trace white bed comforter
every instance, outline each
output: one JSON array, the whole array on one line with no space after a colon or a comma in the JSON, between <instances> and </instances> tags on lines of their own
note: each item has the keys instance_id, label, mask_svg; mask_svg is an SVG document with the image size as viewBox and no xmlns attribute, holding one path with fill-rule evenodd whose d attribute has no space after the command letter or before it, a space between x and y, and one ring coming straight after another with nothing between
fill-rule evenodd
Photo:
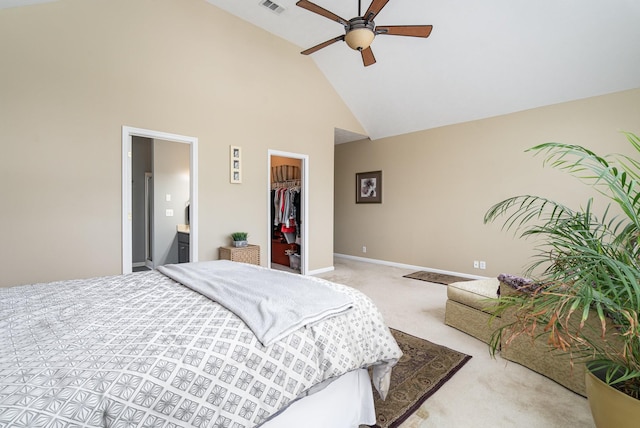
<instances>
[{"instance_id":1,"label":"white bed comforter","mask_svg":"<svg viewBox=\"0 0 640 428\"><path fill-rule=\"evenodd\" d=\"M389 372L401 353L377 309L367 297L349 287L328 283L334 288L353 297L354 307L344 313L298 330L265 348L239 318L218 304L155 271L125 275L0 289L0 426L85 427L257 427L307 392L312 386L357 368L376 365L380 373Z\"/></svg>"}]
</instances>

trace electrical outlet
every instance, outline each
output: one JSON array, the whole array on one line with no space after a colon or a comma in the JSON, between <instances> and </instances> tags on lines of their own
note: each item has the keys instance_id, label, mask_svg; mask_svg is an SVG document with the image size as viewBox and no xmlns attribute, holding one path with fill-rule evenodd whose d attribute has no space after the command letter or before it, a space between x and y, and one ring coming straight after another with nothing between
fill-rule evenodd
<instances>
[{"instance_id":1,"label":"electrical outlet","mask_svg":"<svg viewBox=\"0 0 640 428\"><path fill-rule=\"evenodd\" d=\"M362 252L365 253L367 252L367 248L366 246L362 246Z\"/></svg>"},{"instance_id":2,"label":"electrical outlet","mask_svg":"<svg viewBox=\"0 0 640 428\"><path fill-rule=\"evenodd\" d=\"M477 269L479 268L479 261L473 261L473 267Z\"/></svg>"},{"instance_id":3,"label":"electrical outlet","mask_svg":"<svg viewBox=\"0 0 640 428\"><path fill-rule=\"evenodd\" d=\"M480 261L479 264L480 269L486 269L486 262L484 261Z\"/></svg>"}]
</instances>

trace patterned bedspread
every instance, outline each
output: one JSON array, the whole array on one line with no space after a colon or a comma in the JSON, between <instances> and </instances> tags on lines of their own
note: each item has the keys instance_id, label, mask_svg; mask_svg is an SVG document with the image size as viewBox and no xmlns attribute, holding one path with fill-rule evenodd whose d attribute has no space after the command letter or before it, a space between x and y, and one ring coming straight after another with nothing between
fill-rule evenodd
<instances>
[{"instance_id":1,"label":"patterned bedspread","mask_svg":"<svg viewBox=\"0 0 640 428\"><path fill-rule=\"evenodd\" d=\"M378 311L368 298L354 289L337 284L331 286L354 297L354 309L302 329L265 348L239 318L216 303L155 271L124 275L0 289L0 427L221 427L238 428L258 426L317 384L357 368L380 364L390 369L402 354Z\"/></svg>"}]
</instances>

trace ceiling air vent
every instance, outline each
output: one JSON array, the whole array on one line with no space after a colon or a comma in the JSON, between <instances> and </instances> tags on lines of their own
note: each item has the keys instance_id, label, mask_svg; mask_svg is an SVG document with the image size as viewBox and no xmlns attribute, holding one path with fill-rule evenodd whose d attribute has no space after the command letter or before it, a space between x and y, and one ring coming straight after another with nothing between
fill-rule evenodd
<instances>
[{"instance_id":1,"label":"ceiling air vent","mask_svg":"<svg viewBox=\"0 0 640 428\"><path fill-rule=\"evenodd\" d=\"M285 8L269 0L260 0L260 5L268 9L277 14L281 14L285 9Z\"/></svg>"}]
</instances>

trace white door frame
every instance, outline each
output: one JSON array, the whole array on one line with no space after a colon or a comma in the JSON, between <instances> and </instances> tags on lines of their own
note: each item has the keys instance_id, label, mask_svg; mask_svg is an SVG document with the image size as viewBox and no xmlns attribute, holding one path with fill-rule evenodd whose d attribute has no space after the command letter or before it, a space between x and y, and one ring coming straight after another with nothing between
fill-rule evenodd
<instances>
[{"instance_id":1,"label":"white door frame","mask_svg":"<svg viewBox=\"0 0 640 428\"><path fill-rule=\"evenodd\" d=\"M122 274L132 273L132 193L131 189L132 179L132 161L131 157L132 137L137 136L148 138L188 144L190 145L190 262L198 261L198 143L198 138L126 126L122 126Z\"/></svg>"},{"instance_id":2,"label":"white door frame","mask_svg":"<svg viewBox=\"0 0 640 428\"><path fill-rule=\"evenodd\" d=\"M150 206L150 196L149 198L151 192L150 185L153 175L151 172L145 172L145 213L144 217L145 229L145 266L153 270L152 250L151 239L151 235L150 230L152 226L151 217L152 206Z\"/></svg>"},{"instance_id":3,"label":"white door frame","mask_svg":"<svg viewBox=\"0 0 640 428\"><path fill-rule=\"evenodd\" d=\"M281 151L269 149L267 158L268 162L267 169L267 184L268 188L267 193L267 203L268 213L270 213L273 202L271 198L271 157L275 156L292 158L301 160L301 169L302 209L303 213L301 232L301 274L306 275L308 271L308 257L309 253L308 224L309 212L308 207L309 169L308 165L310 156L302 154ZM268 214L267 241L267 267L271 268L271 247L273 223L271 225L271 216Z\"/></svg>"}]
</instances>

